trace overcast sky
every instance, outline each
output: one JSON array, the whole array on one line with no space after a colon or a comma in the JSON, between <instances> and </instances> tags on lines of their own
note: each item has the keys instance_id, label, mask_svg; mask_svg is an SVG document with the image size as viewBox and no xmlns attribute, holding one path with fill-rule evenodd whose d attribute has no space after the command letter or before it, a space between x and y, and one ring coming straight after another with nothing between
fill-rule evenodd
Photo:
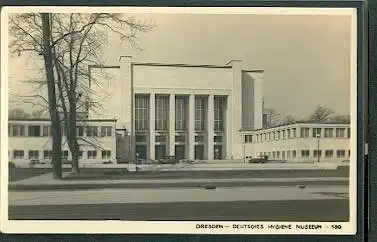
<instances>
[{"instance_id":1,"label":"overcast sky","mask_svg":"<svg viewBox=\"0 0 377 242\"><path fill-rule=\"evenodd\" d=\"M283 115L292 115L297 118L307 117L318 105L329 107L339 114L350 114L350 73L351 17L342 15L317 16L239 15L155 14L151 15L135 15L141 19L150 19L158 26L151 32L141 35L141 44L143 51L131 48L127 43L122 43L116 36L109 36L108 46L105 51L106 64L112 65L117 64L119 54L132 55L135 61L142 62L154 62L222 65L231 59L242 59L244 69L264 69L264 92L265 106L275 109ZM36 75L35 64L28 58L10 58L9 83L10 91L19 93L28 89L24 84L20 85L21 81Z\"/></svg>"}]
</instances>

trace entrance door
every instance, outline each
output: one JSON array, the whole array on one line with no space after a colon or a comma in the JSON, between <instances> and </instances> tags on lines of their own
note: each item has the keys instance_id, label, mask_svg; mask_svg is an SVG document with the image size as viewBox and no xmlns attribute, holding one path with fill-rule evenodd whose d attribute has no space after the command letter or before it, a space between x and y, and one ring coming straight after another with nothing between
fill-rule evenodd
<instances>
[{"instance_id":1,"label":"entrance door","mask_svg":"<svg viewBox=\"0 0 377 242\"><path fill-rule=\"evenodd\" d=\"M177 160L185 159L185 145L176 145L175 148L175 155Z\"/></svg>"},{"instance_id":2,"label":"entrance door","mask_svg":"<svg viewBox=\"0 0 377 242\"><path fill-rule=\"evenodd\" d=\"M214 159L217 160L223 159L222 158L222 145L214 145Z\"/></svg>"},{"instance_id":3,"label":"entrance door","mask_svg":"<svg viewBox=\"0 0 377 242\"><path fill-rule=\"evenodd\" d=\"M166 157L166 145L156 145L155 148L155 159L157 160L161 159L165 159Z\"/></svg>"},{"instance_id":4,"label":"entrance door","mask_svg":"<svg viewBox=\"0 0 377 242\"><path fill-rule=\"evenodd\" d=\"M195 145L195 159L198 160L204 160L204 145Z\"/></svg>"},{"instance_id":5,"label":"entrance door","mask_svg":"<svg viewBox=\"0 0 377 242\"><path fill-rule=\"evenodd\" d=\"M135 150L136 153L135 154L137 158L146 160L147 158L147 145L136 145Z\"/></svg>"}]
</instances>

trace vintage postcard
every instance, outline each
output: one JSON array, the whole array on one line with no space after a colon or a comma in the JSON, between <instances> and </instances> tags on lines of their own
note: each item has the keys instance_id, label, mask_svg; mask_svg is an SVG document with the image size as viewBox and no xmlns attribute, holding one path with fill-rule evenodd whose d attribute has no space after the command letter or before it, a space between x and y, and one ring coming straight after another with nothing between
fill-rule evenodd
<instances>
[{"instance_id":1,"label":"vintage postcard","mask_svg":"<svg viewBox=\"0 0 377 242\"><path fill-rule=\"evenodd\" d=\"M184 234L356 234L357 168L357 22L356 9L318 8L247 8L45 7L5 7L1 13L1 183L1 230L5 233L175 233Z\"/></svg>"}]
</instances>

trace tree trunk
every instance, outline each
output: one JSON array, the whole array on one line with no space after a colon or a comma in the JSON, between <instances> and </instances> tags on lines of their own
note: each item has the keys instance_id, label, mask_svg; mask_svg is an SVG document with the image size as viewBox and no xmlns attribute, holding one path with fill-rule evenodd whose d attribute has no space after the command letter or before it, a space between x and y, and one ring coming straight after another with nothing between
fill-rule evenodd
<instances>
[{"instance_id":1,"label":"tree trunk","mask_svg":"<svg viewBox=\"0 0 377 242\"><path fill-rule=\"evenodd\" d=\"M59 114L57 108L56 96L53 69L53 62L51 44L50 19L49 13L41 13L41 17L43 29L43 52L45 69L47 84L48 93L49 111L51 120L52 142L52 158L53 168L52 168L54 179L62 179L61 156L61 143L62 139L60 123Z\"/></svg>"},{"instance_id":2,"label":"tree trunk","mask_svg":"<svg viewBox=\"0 0 377 242\"><path fill-rule=\"evenodd\" d=\"M70 148L72 155L72 172L77 174L80 170L79 169L79 147L77 139L77 133L76 126L77 123L76 118L77 120L76 103L75 96L73 96L70 102L70 110L69 117L70 121L69 123L70 127L69 128L71 132L70 133L70 138L69 142Z\"/></svg>"}]
</instances>

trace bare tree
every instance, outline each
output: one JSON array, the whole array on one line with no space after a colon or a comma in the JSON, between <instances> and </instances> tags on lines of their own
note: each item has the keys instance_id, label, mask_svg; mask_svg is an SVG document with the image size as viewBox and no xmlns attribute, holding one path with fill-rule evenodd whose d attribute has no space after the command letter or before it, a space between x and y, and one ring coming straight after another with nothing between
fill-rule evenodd
<instances>
[{"instance_id":1,"label":"bare tree","mask_svg":"<svg viewBox=\"0 0 377 242\"><path fill-rule=\"evenodd\" d=\"M274 109L272 108L266 108L264 109L265 121L265 127L268 128L273 127L279 125L280 122L279 121L280 114Z\"/></svg>"},{"instance_id":2,"label":"bare tree","mask_svg":"<svg viewBox=\"0 0 377 242\"><path fill-rule=\"evenodd\" d=\"M286 125L295 123L296 122L295 118L292 117L294 116L289 115L285 117L284 117L281 123L282 125Z\"/></svg>"},{"instance_id":3,"label":"bare tree","mask_svg":"<svg viewBox=\"0 0 377 242\"><path fill-rule=\"evenodd\" d=\"M334 115L329 118L329 122L333 123L344 124L350 124L350 115Z\"/></svg>"},{"instance_id":4,"label":"bare tree","mask_svg":"<svg viewBox=\"0 0 377 242\"><path fill-rule=\"evenodd\" d=\"M12 108L14 109L10 109L8 115L9 119L18 119L27 118L31 118L31 115L28 113L23 110L25 109L19 108Z\"/></svg>"},{"instance_id":5,"label":"bare tree","mask_svg":"<svg viewBox=\"0 0 377 242\"><path fill-rule=\"evenodd\" d=\"M53 138L52 147L53 173L56 180L62 178L61 157L61 144L62 138L60 121L57 106L55 85L53 67L53 62L52 49L51 42L52 38L50 20L50 14L46 13L41 13L42 31L42 40L43 46L42 51L44 59L45 71L47 83L48 95L49 112L51 120L52 132L52 140Z\"/></svg>"},{"instance_id":6,"label":"bare tree","mask_svg":"<svg viewBox=\"0 0 377 242\"><path fill-rule=\"evenodd\" d=\"M101 59L102 48L107 40L106 32L110 32L119 36L121 40L126 40L134 46L140 48L137 34L140 32L149 32L154 26L144 21L139 21L132 17L125 19L122 14L104 13L96 13L88 14L72 13L70 14L50 14L51 49L52 49L53 70L55 82L54 84L57 89L57 110L62 114L65 133L72 156L72 169L74 173L79 171L78 157L79 151L79 144L76 132L77 112L88 111L88 106L90 103L92 109L101 105L93 100L94 95L89 86L96 84L100 86L90 75L88 66L95 64L102 65L102 57ZM41 32L41 26L36 14L20 14L11 20L13 26L14 40L11 44L14 53L20 54L26 52L41 53L41 48L38 40ZM26 26L25 29L21 26Z\"/></svg>"},{"instance_id":7,"label":"bare tree","mask_svg":"<svg viewBox=\"0 0 377 242\"><path fill-rule=\"evenodd\" d=\"M334 111L331 109L324 107L320 105L320 106L317 107L310 116L309 119L310 123L311 122L321 123L329 121L330 117L334 114Z\"/></svg>"}]
</instances>

